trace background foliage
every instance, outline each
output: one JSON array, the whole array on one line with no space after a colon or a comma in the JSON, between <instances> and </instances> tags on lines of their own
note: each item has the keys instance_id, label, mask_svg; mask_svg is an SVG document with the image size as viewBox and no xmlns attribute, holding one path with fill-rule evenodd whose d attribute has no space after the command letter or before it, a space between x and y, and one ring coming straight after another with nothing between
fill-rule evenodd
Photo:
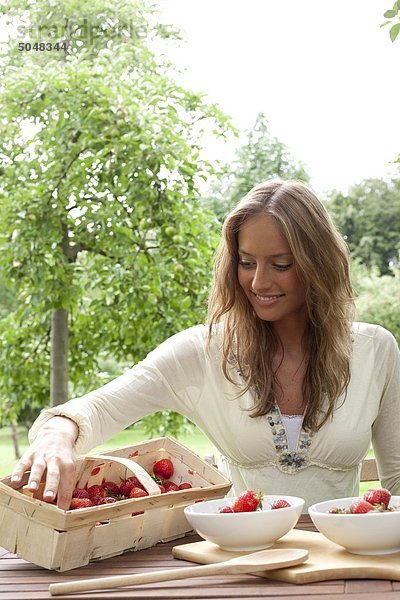
<instances>
[{"instance_id":1,"label":"background foliage","mask_svg":"<svg viewBox=\"0 0 400 600\"><path fill-rule=\"evenodd\" d=\"M266 114L258 113L253 129L246 132L244 142L239 148L232 163L228 164L211 180L209 196L205 198L205 204L212 209L222 223L227 214L248 191L256 184L271 178L297 179L306 183L310 181L303 164L292 156L289 149L276 137L271 135Z\"/></svg>"},{"instance_id":2,"label":"background foliage","mask_svg":"<svg viewBox=\"0 0 400 600\"><path fill-rule=\"evenodd\" d=\"M393 5L392 9L387 10L384 14L386 21L381 26L390 26L389 31L390 39L394 42L399 34L400 32L400 0L396 0Z\"/></svg>"},{"instance_id":3,"label":"background foliage","mask_svg":"<svg viewBox=\"0 0 400 600\"><path fill-rule=\"evenodd\" d=\"M333 192L326 204L349 247L353 257L369 267L376 267L381 275L392 274L392 266L398 266L400 247L400 179L396 178L389 181L384 181L380 179L368 179L350 188L347 194Z\"/></svg>"},{"instance_id":4,"label":"background foliage","mask_svg":"<svg viewBox=\"0 0 400 600\"><path fill-rule=\"evenodd\" d=\"M1 178L0 189L0 245L1 285L11 293L12 310L2 303L0 376L2 400L0 414L3 423L16 420L29 407L34 410L48 403L52 314L61 308L68 312L70 395L77 395L103 382L99 373L99 359L111 356L123 367L144 357L153 347L174 332L203 320L218 227L216 217L199 205L199 181L212 173L212 167L201 157L204 133L222 136L230 129L230 120L214 105L207 104L201 95L176 84L173 66L165 59L163 47L178 37L174 29L158 22L155 7L146 1L65 0L47 3L8 0L1 11L32 44L40 40L43 32L53 32L53 43L68 42L68 51L18 52L15 40L2 48L0 104L3 133L0 143Z\"/></svg>"}]
</instances>

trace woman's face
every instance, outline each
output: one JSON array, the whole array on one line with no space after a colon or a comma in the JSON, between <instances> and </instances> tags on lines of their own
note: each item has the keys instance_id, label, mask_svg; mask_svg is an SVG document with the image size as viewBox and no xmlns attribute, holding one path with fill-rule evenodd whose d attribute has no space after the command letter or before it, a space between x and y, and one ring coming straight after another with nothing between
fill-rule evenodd
<instances>
[{"instance_id":1,"label":"woman's face","mask_svg":"<svg viewBox=\"0 0 400 600\"><path fill-rule=\"evenodd\" d=\"M282 325L303 326L306 321L306 311L304 287L298 277L294 263L294 259L287 241L278 227L273 217L260 214L247 219L238 233L238 251L239 255L238 274L238 279L241 286L259 318Z\"/></svg>"}]
</instances>

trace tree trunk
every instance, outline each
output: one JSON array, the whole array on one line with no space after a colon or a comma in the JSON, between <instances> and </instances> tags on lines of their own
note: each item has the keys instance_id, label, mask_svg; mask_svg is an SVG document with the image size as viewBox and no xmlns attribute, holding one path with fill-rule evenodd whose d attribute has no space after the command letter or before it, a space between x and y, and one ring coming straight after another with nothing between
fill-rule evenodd
<instances>
[{"instance_id":1,"label":"tree trunk","mask_svg":"<svg viewBox=\"0 0 400 600\"><path fill-rule=\"evenodd\" d=\"M62 308L54 311L52 315L51 334L51 364L50 391L51 405L54 406L64 403L68 400L68 311Z\"/></svg>"},{"instance_id":2,"label":"tree trunk","mask_svg":"<svg viewBox=\"0 0 400 600\"><path fill-rule=\"evenodd\" d=\"M18 432L17 427L15 423L11 423L10 425L12 432L13 446L14 444L15 459L17 459L18 460L21 456L19 447L19 443Z\"/></svg>"}]
</instances>

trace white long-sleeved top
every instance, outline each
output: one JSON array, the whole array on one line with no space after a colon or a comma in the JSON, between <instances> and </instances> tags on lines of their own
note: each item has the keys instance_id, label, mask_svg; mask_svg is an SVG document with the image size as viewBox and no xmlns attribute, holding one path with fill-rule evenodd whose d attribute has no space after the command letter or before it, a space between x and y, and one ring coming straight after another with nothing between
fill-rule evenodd
<instances>
[{"instance_id":1,"label":"white long-sleeved top","mask_svg":"<svg viewBox=\"0 0 400 600\"><path fill-rule=\"evenodd\" d=\"M219 466L233 482L233 493L237 494L246 489L261 489L268 494L297 495L306 499L305 508L317 501L359 494L360 464L372 442L377 460L382 485L395 494L400 494L400 354L395 338L383 327L362 323L353 323L353 349L351 361L351 380L345 398L340 398L332 418L317 432L310 435L301 428L295 452L289 452L285 428L279 410L276 406L267 416L252 418L249 413L254 401L251 391L239 396L240 389L225 378L221 368L221 340L216 333L207 352L206 345L208 327L199 325L174 335L154 350L141 362L121 376L97 390L59 406L43 411L33 425L29 436L32 442L42 424L55 415L68 416L79 425L79 435L75 445L77 455L88 451L142 417L162 409L172 409L186 416L203 430L220 454Z\"/></svg>"}]
</instances>

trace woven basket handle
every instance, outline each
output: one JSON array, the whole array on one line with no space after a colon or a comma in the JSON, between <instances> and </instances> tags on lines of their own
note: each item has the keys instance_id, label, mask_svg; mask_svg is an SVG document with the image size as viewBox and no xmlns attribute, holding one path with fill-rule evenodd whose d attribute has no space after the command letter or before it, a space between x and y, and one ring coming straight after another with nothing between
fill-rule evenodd
<instances>
[{"instance_id":1,"label":"woven basket handle","mask_svg":"<svg viewBox=\"0 0 400 600\"><path fill-rule=\"evenodd\" d=\"M147 471L136 462L126 458L116 456L98 455L89 455L85 456L85 460L94 461L100 461L106 462L111 461L119 463L125 467L135 475L146 490L150 496L160 494L160 489L158 485L147 472Z\"/></svg>"}]
</instances>

